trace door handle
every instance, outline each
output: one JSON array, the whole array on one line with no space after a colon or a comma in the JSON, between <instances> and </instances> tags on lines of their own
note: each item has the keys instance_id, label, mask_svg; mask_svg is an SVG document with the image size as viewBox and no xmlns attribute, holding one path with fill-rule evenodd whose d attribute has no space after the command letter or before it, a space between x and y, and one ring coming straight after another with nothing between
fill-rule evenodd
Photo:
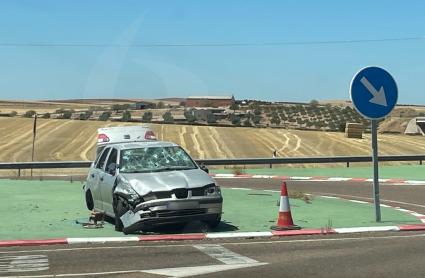
<instances>
[{"instance_id":1,"label":"door handle","mask_svg":"<svg viewBox=\"0 0 425 278\"><path fill-rule=\"evenodd\" d=\"M91 177L94 178L96 176L93 174L91 174Z\"/></svg>"},{"instance_id":2,"label":"door handle","mask_svg":"<svg viewBox=\"0 0 425 278\"><path fill-rule=\"evenodd\" d=\"M100 181L103 181L105 179L102 177L100 177Z\"/></svg>"}]
</instances>

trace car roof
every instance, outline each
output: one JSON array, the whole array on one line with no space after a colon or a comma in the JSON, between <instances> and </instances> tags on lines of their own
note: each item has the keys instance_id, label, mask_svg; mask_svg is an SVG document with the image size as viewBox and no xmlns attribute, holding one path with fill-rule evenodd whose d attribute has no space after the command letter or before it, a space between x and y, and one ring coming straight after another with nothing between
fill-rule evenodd
<instances>
[{"instance_id":1,"label":"car roof","mask_svg":"<svg viewBox=\"0 0 425 278\"><path fill-rule=\"evenodd\" d=\"M153 147L165 147L180 146L172 142L162 141L144 141L142 142L134 142L122 143L110 144L104 147L113 147L121 150L128 149L140 148Z\"/></svg>"}]
</instances>

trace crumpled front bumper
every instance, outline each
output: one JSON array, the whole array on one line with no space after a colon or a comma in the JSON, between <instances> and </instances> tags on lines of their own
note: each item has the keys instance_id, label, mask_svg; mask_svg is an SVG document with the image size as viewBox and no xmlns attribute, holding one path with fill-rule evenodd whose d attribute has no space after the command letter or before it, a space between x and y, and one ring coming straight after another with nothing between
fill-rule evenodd
<instances>
[{"instance_id":1,"label":"crumpled front bumper","mask_svg":"<svg viewBox=\"0 0 425 278\"><path fill-rule=\"evenodd\" d=\"M120 217L126 232L131 232L163 225L196 221L214 221L221 215L223 199L220 195L216 197L207 197L183 199L167 199L151 201L139 204L134 210L130 210Z\"/></svg>"}]
</instances>

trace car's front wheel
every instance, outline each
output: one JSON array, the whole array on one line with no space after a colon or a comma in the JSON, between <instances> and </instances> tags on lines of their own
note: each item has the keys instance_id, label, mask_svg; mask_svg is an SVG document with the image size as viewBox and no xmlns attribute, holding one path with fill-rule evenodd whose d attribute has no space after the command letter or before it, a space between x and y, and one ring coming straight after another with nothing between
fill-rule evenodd
<instances>
[{"instance_id":1,"label":"car's front wheel","mask_svg":"<svg viewBox=\"0 0 425 278\"><path fill-rule=\"evenodd\" d=\"M216 219L212 220L206 221L206 225L207 224L209 228L215 228L220 224L221 220L221 215L218 215Z\"/></svg>"},{"instance_id":2,"label":"car's front wheel","mask_svg":"<svg viewBox=\"0 0 425 278\"><path fill-rule=\"evenodd\" d=\"M123 224L120 218L123 215L127 212L127 209L123 201L119 196L115 195L114 194L113 201L113 205L115 220L115 230L121 232L123 231Z\"/></svg>"}]
</instances>

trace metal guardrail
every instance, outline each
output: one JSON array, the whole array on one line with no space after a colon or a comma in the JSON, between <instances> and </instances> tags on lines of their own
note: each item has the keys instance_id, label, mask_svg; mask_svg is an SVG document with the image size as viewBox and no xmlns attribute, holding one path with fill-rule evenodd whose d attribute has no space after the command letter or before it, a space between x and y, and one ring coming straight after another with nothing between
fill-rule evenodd
<instances>
[{"instance_id":1,"label":"metal guardrail","mask_svg":"<svg viewBox=\"0 0 425 278\"><path fill-rule=\"evenodd\" d=\"M195 161L199 164L219 166L217 165L255 165L266 164L270 165L275 164L310 164L333 163L347 163L348 168L350 163L363 162L372 162L372 156L336 156L334 157L293 157L271 158L246 158L224 159L199 159ZM17 170L26 169L48 169L71 168L87 168L91 166L92 161L55 161L53 162L24 162L4 163L0 163L0 170L13 169ZM418 161L421 166L424 159L425 161L425 155L389 155L387 156L379 156L379 161L384 162L407 161Z\"/></svg>"}]
</instances>

